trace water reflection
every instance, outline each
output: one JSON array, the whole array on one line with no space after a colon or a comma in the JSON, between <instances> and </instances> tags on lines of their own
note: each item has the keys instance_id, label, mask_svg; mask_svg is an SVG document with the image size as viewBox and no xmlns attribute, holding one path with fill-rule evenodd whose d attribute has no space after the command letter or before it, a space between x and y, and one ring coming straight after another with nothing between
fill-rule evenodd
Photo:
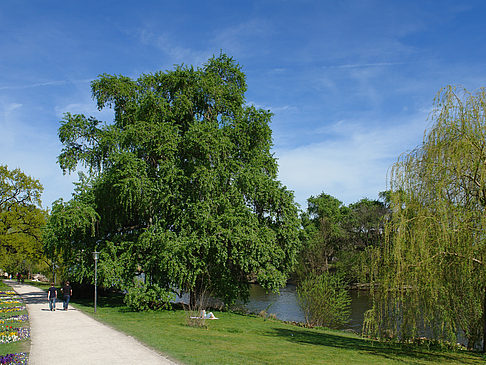
<instances>
[{"instance_id":1,"label":"water reflection","mask_svg":"<svg viewBox=\"0 0 486 365\"><path fill-rule=\"evenodd\" d=\"M260 286L252 283L250 290L250 297L249 302L244 305L251 313L258 313L263 310L270 314L275 314L279 320L303 322L305 319L304 314L299 305L296 293L296 289L295 285L288 285L280 290L280 294L276 293L268 292Z\"/></svg>"},{"instance_id":2,"label":"water reflection","mask_svg":"<svg viewBox=\"0 0 486 365\"><path fill-rule=\"evenodd\" d=\"M350 290L351 300L351 311L349 323L346 327L355 331L361 333L364 317L365 312L371 308L371 301L370 296L368 291L358 290Z\"/></svg>"},{"instance_id":3,"label":"water reflection","mask_svg":"<svg viewBox=\"0 0 486 365\"><path fill-rule=\"evenodd\" d=\"M250 301L244 305L250 312L257 313L263 310L270 314L275 314L278 319L288 321L305 322L304 314L299 305L295 285L288 285L284 288L280 289L280 294L268 292L260 286L255 284L250 287ZM356 332L361 332L364 314L370 307L370 300L368 292L353 290L350 291L351 299L351 313L349 321L344 329L351 329Z\"/></svg>"},{"instance_id":4,"label":"water reflection","mask_svg":"<svg viewBox=\"0 0 486 365\"><path fill-rule=\"evenodd\" d=\"M257 314L264 310L269 314L275 314L278 319L285 321L305 322L305 318L304 314L299 304L295 285L290 284L283 288L281 288L279 293L268 292L260 286L254 283L250 287L250 295L248 303L237 303L252 313ZM350 329L357 333L361 332L364 318L364 314L370 307L370 300L369 293L365 291L350 290L351 300L351 312L349 320L343 329ZM177 296L175 302L182 302L187 304L189 301L189 296L186 292L182 297ZM222 304L218 301L209 304L217 306Z\"/></svg>"},{"instance_id":5,"label":"water reflection","mask_svg":"<svg viewBox=\"0 0 486 365\"><path fill-rule=\"evenodd\" d=\"M278 319L288 321L305 322L304 314L299 305L295 285L288 285L284 288L280 289L280 294L266 292L260 285L251 285L249 302L244 305L250 312L257 314L264 309L268 314L275 314ZM371 308L371 300L369 292L361 290L350 290L351 300L351 312L349 320L343 329L349 329L357 333L361 333L365 312ZM458 342L465 345L467 341L462 330L458 330ZM421 332L419 336L433 337L430 329L424 332ZM482 348L482 344L479 344L478 349Z\"/></svg>"}]
</instances>

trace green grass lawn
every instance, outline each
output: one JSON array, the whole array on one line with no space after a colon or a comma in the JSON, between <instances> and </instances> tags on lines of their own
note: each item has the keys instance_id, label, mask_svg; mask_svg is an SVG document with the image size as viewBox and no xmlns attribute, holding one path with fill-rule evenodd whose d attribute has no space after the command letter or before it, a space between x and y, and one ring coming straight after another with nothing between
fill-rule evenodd
<instances>
[{"instance_id":1,"label":"green grass lawn","mask_svg":"<svg viewBox=\"0 0 486 365\"><path fill-rule=\"evenodd\" d=\"M424 346L402 345L371 341L347 332L319 329L309 329L259 317L228 312L213 312L220 320L206 321L207 328L187 326L187 313L182 310L153 312L131 312L117 299L99 298L97 315L93 313L92 301L77 300L74 296L72 301L77 308L107 324L138 339L147 345L177 361L187 364L371 364L483 364L486 358L479 354L466 351L450 351L429 349Z\"/></svg>"},{"instance_id":2,"label":"green grass lawn","mask_svg":"<svg viewBox=\"0 0 486 365\"><path fill-rule=\"evenodd\" d=\"M15 328L22 327L28 327L29 325L28 321L19 322L17 321L8 321L8 318L19 315L27 315L27 310L20 311L8 312L3 312L2 309L6 309L12 307L20 306L24 303L6 303L1 299L12 295L4 295L0 294L0 333L6 332L10 326ZM12 353L18 353L22 352L27 353L30 349L30 339L25 339L20 341L9 343L0 343L0 355L6 355ZM9 291L13 289L0 281L0 292Z\"/></svg>"}]
</instances>

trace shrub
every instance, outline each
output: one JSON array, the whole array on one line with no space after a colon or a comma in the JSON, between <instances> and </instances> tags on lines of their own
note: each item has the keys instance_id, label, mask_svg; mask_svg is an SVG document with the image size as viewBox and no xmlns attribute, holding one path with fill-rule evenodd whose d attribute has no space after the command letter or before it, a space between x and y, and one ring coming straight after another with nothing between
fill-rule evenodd
<instances>
[{"instance_id":1,"label":"shrub","mask_svg":"<svg viewBox=\"0 0 486 365\"><path fill-rule=\"evenodd\" d=\"M345 282L342 276L338 274L331 274L327 272L320 274L309 274L298 284L297 291L300 305L304 312L305 316L306 324L310 326L320 326L332 328L338 328L343 326L349 319L351 298L346 288Z\"/></svg>"},{"instance_id":2,"label":"shrub","mask_svg":"<svg viewBox=\"0 0 486 365\"><path fill-rule=\"evenodd\" d=\"M175 299L174 294L166 289L160 287L156 284L143 284L139 283L129 289L124 299L125 304L133 311L142 311L151 310L170 309L171 307L171 300Z\"/></svg>"}]
</instances>

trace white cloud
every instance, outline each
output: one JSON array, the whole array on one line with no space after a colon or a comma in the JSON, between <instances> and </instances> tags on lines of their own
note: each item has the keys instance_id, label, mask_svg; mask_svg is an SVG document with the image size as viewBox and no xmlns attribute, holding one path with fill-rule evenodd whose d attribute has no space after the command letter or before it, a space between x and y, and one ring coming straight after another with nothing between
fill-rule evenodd
<instances>
[{"instance_id":1,"label":"white cloud","mask_svg":"<svg viewBox=\"0 0 486 365\"><path fill-rule=\"evenodd\" d=\"M339 121L327 130L333 134L333 138L323 142L313 143L289 149L280 148L276 146L275 153L279 163L279 178L289 189L295 192L296 201L305 209L307 197L324 192L332 195L347 204L357 201L364 197L376 199L379 192L387 189L387 176L388 170L401 154L410 150L421 143L426 124L427 114L423 112L419 112L407 121L396 121L392 124L382 123L378 125L365 121L352 122L348 121ZM322 134L322 129L315 132Z\"/></svg>"},{"instance_id":2,"label":"white cloud","mask_svg":"<svg viewBox=\"0 0 486 365\"><path fill-rule=\"evenodd\" d=\"M61 170L57 164L57 156L60 152L61 146L55 131L51 128L44 128L40 126L35 126L22 115L23 111L21 104L0 101L0 129L2 133L2 142L0 146L0 164L6 164L10 169L19 168L25 173L39 180L44 187L44 192L42 198L43 206L48 207L59 198L70 199L72 190L72 182L77 180L77 176L63 175Z\"/></svg>"},{"instance_id":3,"label":"white cloud","mask_svg":"<svg viewBox=\"0 0 486 365\"><path fill-rule=\"evenodd\" d=\"M59 101L59 105L54 106L55 113L58 118L62 118L64 113L68 112L72 114L83 114L86 116L92 116L102 121L111 122L114 118L114 111L110 108L105 108L100 111L97 106L91 95L91 89L88 84L83 84L74 89L75 93L71 94ZM72 100L76 100L77 102L73 104Z\"/></svg>"},{"instance_id":4,"label":"white cloud","mask_svg":"<svg viewBox=\"0 0 486 365\"><path fill-rule=\"evenodd\" d=\"M19 103L11 103L5 106L5 113L4 118L7 119L9 113L23 106Z\"/></svg>"},{"instance_id":5,"label":"white cloud","mask_svg":"<svg viewBox=\"0 0 486 365\"><path fill-rule=\"evenodd\" d=\"M15 134L16 127L14 121L16 115L15 111L21 109L22 105L21 103L8 102L2 101L4 102L0 102L0 129L2 132L2 142L0 145L1 150L9 150L13 149L16 141L16 132ZM4 154L1 155L4 156Z\"/></svg>"},{"instance_id":6,"label":"white cloud","mask_svg":"<svg viewBox=\"0 0 486 365\"><path fill-rule=\"evenodd\" d=\"M169 32L159 33L154 32L147 28L144 28L133 31L143 45L154 47L161 51L170 57L170 61L164 62L171 65L175 63L178 64L184 63L185 64L199 65L204 63L211 57L212 53L206 50L197 50L193 48L181 46L180 40Z\"/></svg>"},{"instance_id":7,"label":"white cloud","mask_svg":"<svg viewBox=\"0 0 486 365\"><path fill-rule=\"evenodd\" d=\"M256 39L268 38L275 35L275 31L271 22L267 20L258 18L254 18L239 24L233 24L229 27L223 29L219 28L217 30L212 41L215 47L236 56L243 55L247 57L263 50L254 48Z\"/></svg>"},{"instance_id":8,"label":"white cloud","mask_svg":"<svg viewBox=\"0 0 486 365\"><path fill-rule=\"evenodd\" d=\"M372 63L352 64L344 64L332 66L329 66L329 68L341 68L345 69L348 68L361 68L382 67L386 67L398 65L402 65L402 63L384 62L378 62L376 63Z\"/></svg>"},{"instance_id":9,"label":"white cloud","mask_svg":"<svg viewBox=\"0 0 486 365\"><path fill-rule=\"evenodd\" d=\"M66 84L67 82L63 80L59 80L61 81L52 81L40 82L22 85L13 85L15 86L10 85L4 86L0 86L0 90L17 90L26 89L45 86L54 86Z\"/></svg>"},{"instance_id":10,"label":"white cloud","mask_svg":"<svg viewBox=\"0 0 486 365\"><path fill-rule=\"evenodd\" d=\"M86 116L92 116L100 120L108 122L112 121L114 117L112 109L106 108L100 111L97 108L95 102L86 102L84 103L76 103L68 104L64 106L56 106L55 109L56 115L61 118L64 113L68 112L72 114L83 114Z\"/></svg>"},{"instance_id":11,"label":"white cloud","mask_svg":"<svg viewBox=\"0 0 486 365\"><path fill-rule=\"evenodd\" d=\"M249 101L248 100L247 105L252 106L258 109L269 110L274 114L277 114L285 112L295 112L299 110L298 106L288 105L273 106L267 105L259 104L253 101Z\"/></svg>"}]
</instances>

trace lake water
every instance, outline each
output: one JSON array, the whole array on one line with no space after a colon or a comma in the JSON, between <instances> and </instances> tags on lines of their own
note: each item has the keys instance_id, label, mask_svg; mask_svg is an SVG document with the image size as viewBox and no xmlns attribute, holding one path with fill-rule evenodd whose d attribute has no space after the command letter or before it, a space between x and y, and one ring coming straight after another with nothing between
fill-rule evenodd
<instances>
[{"instance_id":1,"label":"lake water","mask_svg":"<svg viewBox=\"0 0 486 365\"><path fill-rule=\"evenodd\" d=\"M270 314L275 314L278 319L286 321L305 322L304 314L299 305L295 285L288 285L280 290L280 294L272 293L268 293L260 286L256 284L252 284L250 290L250 297L249 302L243 305L247 309L251 312L257 314L263 310ZM349 320L343 329L349 329L357 333L361 333L365 312L371 308L371 299L368 291L360 290L350 290L351 300L351 312ZM466 346L467 342L462 331L458 330L458 342ZM431 337L431 333L423 333L424 336ZM478 344L478 349L482 348L482 344Z\"/></svg>"},{"instance_id":2,"label":"lake water","mask_svg":"<svg viewBox=\"0 0 486 365\"><path fill-rule=\"evenodd\" d=\"M296 286L290 284L283 288L281 288L279 293L268 292L257 284L251 284L250 289L250 297L248 303L239 303L239 306L244 308L252 313L257 314L264 310L269 314L275 314L278 319L285 321L305 322L305 316L299 305L296 290ZM349 320L343 329L350 329L357 333L361 333L364 317L364 313L371 307L371 303L368 291L350 290L351 300L351 312ZM182 297L178 296L175 301L189 303L189 296L186 292ZM223 304L217 301L213 303L216 306Z\"/></svg>"},{"instance_id":3,"label":"lake water","mask_svg":"<svg viewBox=\"0 0 486 365\"><path fill-rule=\"evenodd\" d=\"M248 302L240 305L252 313L257 314L264 310L269 314L275 314L278 319L285 321L305 322L304 314L299 305L296 290L296 286L290 284L283 288L281 288L279 293L268 292L260 286L256 284L252 284L250 288L250 297ZM351 300L351 312L349 320L343 329L348 329L361 334L365 311L371 308L371 299L368 291L360 290L350 290ZM460 330L458 333L458 342L465 345L466 341L463 334ZM186 293L182 298L178 297L177 301L182 301L187 303L189 298ZM431 337L431 333L426 333L422 335ZM479 348L483 345L479 344Z\"/></svg>"},{"instance_id":4,"label":"lake water","mask_svg":"<svg viewBox=\"0 0 486 365\"><path fill-rule=\"evenodd\" d=\"M280 290L279 294L266 292L261 286L255 284L250 287L250 301L243 306L254 314L264 310L269 314L275 314L278 319L288 321L305 322L304 314L299 305L295 285L288 285ZM364 318L364 314L371 306L368 292L364 291L350 290L351 300L351 313L349 321L344 329L351 329L356 332L361 332L363 322Z\"/></svg>"}]
</instances>

